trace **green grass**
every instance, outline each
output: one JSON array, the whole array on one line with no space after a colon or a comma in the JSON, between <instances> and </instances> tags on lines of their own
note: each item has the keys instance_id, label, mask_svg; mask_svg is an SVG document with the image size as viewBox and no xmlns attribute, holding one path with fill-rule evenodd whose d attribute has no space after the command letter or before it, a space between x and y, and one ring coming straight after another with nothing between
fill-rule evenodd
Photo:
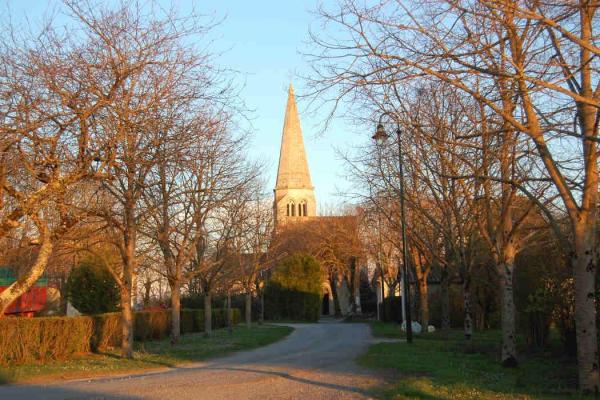
<instances>
[{"instance_id":1,"label":"green grass","mask_svg":"<svg viewBox=\"0 0 600 400\"><path fill-rule=\"evenodd\" d=\"M439 333L416 335L413 345L404 342L394 343L382 343L371 346L367 353L359 358L359 363L366 367L386 370L391 378L391 383L374 391L373 396L383 399L541 399L587 398L576 393L576 366L573 360L549 352L542 354L520 353L520 367L512 369L503 368L498 362L500 337L497 331L478 333L474 335L472 346L466 352L461 331L451 331L447 340ZM404 337L397 324L387 324L376 322L371 324L373 335L383 337Z\"/></svg>"},{"instance_id":2,"label":"green grass","mask_svg":"<svg viewBox=\"0 0 600 400\"><path fill-rule=\"evenodd\" d=\"M281 339L289 334L293 329L285 326L259 325L249 329L242 326L235 327L231 335L226 329L214 330L211 338L205 338L202 333L195 333L183 335L179 344L172 346L169 340L135 343L134 359L121 359L118 355L118 349L102 354L87 354L69 360L4 367L0 370L0 383L27 382L34 382L61 379L82 378L166 367L171 367L223 355L232 352L250 349L266 345Z\"/></svg>"},{"instance_id":3,"label":"green grass","mask_svg":"<svg viewBox=\"0 0 600 400\"><path fill-rule=\"evenodd\" d=\"M399 324L393 323L387 323L376 321L370 323L372 333L375 337L396 338L405 338L405 333L401 331Z\"/></svg>"}]
</instances>

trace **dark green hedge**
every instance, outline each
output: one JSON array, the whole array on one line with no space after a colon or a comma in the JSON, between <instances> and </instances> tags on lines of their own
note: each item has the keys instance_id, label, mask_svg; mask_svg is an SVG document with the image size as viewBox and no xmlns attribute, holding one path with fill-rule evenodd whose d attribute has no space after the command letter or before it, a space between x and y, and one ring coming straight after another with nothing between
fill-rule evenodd
<instances>
[{"instance_id":1,"label":"dark green hedge","mask_svg":"<svg viewBox=\"0 0 600 400\"><path fill-rule=\"evenodd\" d=\"M314 321L319 320L321 304L323 274L319 264L311 255L301 254L294 254L283 261L274 272L265 289L265 318L274 320L285 319Z\"/></svg>"},{"instance_id":2,"label":"dark green hedge","mask_svg":"<svg viewBox=\"0 0 600 400\"><path fill-rule=\"evenodd\" d=\"M38 360L62 360L76 354L91 352L102 352L109 348L120 346L122 334L121 313L107 313L93 316L67 317L52 317L32 318L8 317L0 319L0 364L20 364ZM134 338L139 341L165 339L170 333L171 313L169 309L162 311L143 311L134 313ZM181 333L200 332L204 330L204 310L182 309L181 314ZM213 309L213 328L219 328L227 326L226 310ZM239 322L241 313L239 309L232 309L234 326Z\"/></svg>"},{"instance_id":3,"label":"dark green hedge","mask_svg":"<svg viewBox=\"0 0 600 400\"><path fill-rule=\"evenodd\" d=\"M402 301L401 297L397 296L391 297L386 297L380 305L381 317L384 322L393 322L402 323Z\"/></svg>"}]
</instances>

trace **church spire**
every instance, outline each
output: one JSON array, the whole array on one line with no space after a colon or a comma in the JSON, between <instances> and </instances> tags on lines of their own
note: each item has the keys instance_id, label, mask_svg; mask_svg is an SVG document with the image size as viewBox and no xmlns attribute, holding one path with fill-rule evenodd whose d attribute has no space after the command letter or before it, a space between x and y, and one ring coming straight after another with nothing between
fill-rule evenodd
<instances>
[{"instance_id":1,"label":"church spire","mask_svg":"<svg viewBox=\"0 0 600 400\"><path fill-rule=\"evenodd\" d=\"M276 185L276 189L313 189L311 181L299 118L292 85L291 83L288 90L288 96L283 129L278 170Z\"/></svg>"}]
</instances>

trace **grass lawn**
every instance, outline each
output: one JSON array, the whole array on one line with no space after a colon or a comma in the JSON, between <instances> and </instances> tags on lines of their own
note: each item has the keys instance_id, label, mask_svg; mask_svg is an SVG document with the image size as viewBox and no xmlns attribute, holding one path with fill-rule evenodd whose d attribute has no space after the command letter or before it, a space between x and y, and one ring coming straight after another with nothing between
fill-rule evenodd
<instances>
[{"instance_id":1,"label":"grass lawn","mask_svg":"<svg viewBox=\"0 0 600 400\"><path fill-rule=\"evenodd\" d=\"M231 334L225 329L214 330L211 338L205 338L202 333L192 333L183 335L179 344L175 346L171 345L169 340L135 343L134 359L130 360L118 358L118 350L102 354L88 354L67 360L14 366L0 366L0 383L29 382L36 382L61 379L83 378L167 367L171 367L222 355L232 352L250 349L266 345L281 339L289 334L293 329L289 327L268 325L255 325L251 330L241 325L235 328Z\"/></svg>"},{"instance_id":2,"label":"grass lawn","mask_svg":"<svg viewBox=\"0 0 600 400\"><path fill-rule=\"evenodd\" d=\"M405 343L382 343L371 346L368 352L359 358L359 363L367 367L387 370L393 378L392 383L375 391L374 396L383 399L541 399L589 398L577 394L575 388L577 380L576 367L574 360L563 357L554 348L543 354L526 353L524 348L520 355L520 367L513 369L507 369L499 365L500 332L495 331L475 333L470 351L464 351L462 331L451 331L447 340L439 333L417 335L412 345ZM404 337L397 324L373 322L371 326L373 334L380 337Z\"/></svg>"}]
</instances>

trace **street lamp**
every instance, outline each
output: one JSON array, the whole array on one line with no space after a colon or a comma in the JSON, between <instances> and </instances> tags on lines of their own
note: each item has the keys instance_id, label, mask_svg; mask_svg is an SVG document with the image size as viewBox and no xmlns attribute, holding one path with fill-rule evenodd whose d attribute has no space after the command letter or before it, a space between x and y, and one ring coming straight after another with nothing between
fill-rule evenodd
<instances>
[{"instance_id":1,"label":"street lamp","mask_svg":"<svg viewBox=\"0 0 600 400\"><path fill-rule=\"evenodd\" d=\"M401 141L401 132L400 125L394 115L384 112L379 118L375 134L371 137L379 144L383 144L389 137L382 123L383 117L387 115L396 120L396 131L398 147L399 174L400 180L400 201L401 223L402 255L403 268L402 269L402 280L404 283L404 293L401 294L404 298L404 311L407 343L412 343L412 322L410 308L410 283L408 280L408 274L407 253L405 208L404 203L404 184L403 157ZM397 274L400 275L400 270Z\"/></svg>"}]
</instances>

